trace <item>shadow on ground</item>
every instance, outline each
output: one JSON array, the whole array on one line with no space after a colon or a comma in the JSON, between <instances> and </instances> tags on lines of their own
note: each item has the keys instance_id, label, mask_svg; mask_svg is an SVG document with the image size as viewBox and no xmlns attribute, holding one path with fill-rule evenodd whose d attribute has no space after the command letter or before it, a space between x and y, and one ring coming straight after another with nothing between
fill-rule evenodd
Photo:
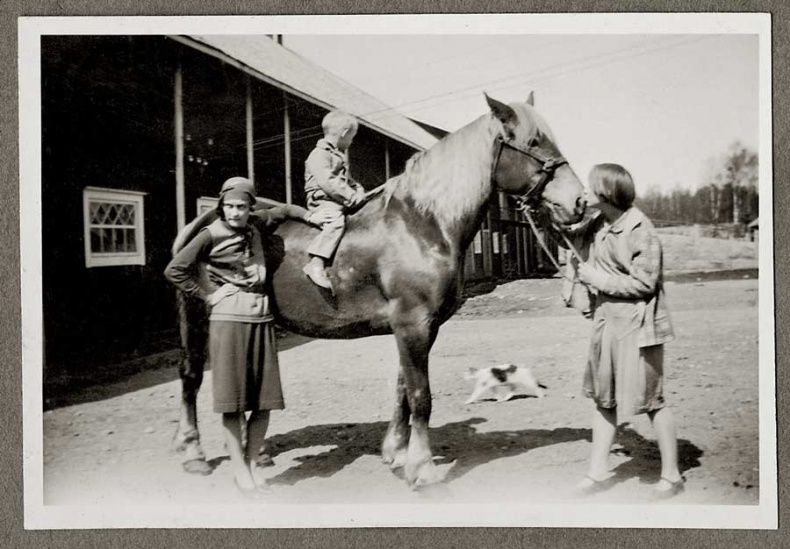
<instances>
[{"instance_id":1,"label":"shadow on ground","mask_svg":"<svg viewBox=\"0 0 790 549\"><path fill-rule=\"evenodd\" d=\"M651 484L657 482L660 478L661 468L660 453L656 442L648 440L634 430L627 423L618 427L617 442L619 446L613 453L631 458L614 469L615 476L622 479L637 478L640 482ZM681 474L701 465L699 459L703 456L703 451L688 440L678 439L678 455L679 467ZM645 466L646 462L651 465Z\"/></svg>"},{"instance_id":2,"label":"shadow on ground","mask_svg":"<svg viewBox=\"0 0 790 549\"><path fill-rule=\"evenodd\" d=\"M110 364L81 364L70 367L68 373L45 376L43 387L44 399L44 410L103 400L177 380L179 376L178 370L182 355L182 350L176 348L143 357L123 360ZM312 341L310 338L290 333L283 333L282 337L278 337L278 351L286 351Z\"/></svg>"},{"instance_id":3,"label":"shadow on ground","mask_svg":"<svg viewBox=\"0 0 790 549\"><path fill-rule=\"evenodd\" d=\"M484 418L470 418L464 421L451 423L431 429L431 443L437 463L455 463L445 478L445 483L450 483L478 467L497 459L517 456L538 448L582 440L590 440L591 430L578 428L530 429L516 431L478 432L474 426L486 422ZM268 444L273 456L297 449L329 446L333 447L316 454L301 456L295 460L300 463L269 479L272 484L293 485L306 479L331 477L359 458L366 455L380 456L380 446L388 424L383 422L316 425L271 437ZM622 479L637 477L644 482L657 480L660 472L660 459L656 443L643 437L631 429L625 428L618 437L619 451L632 458L616 468L615 473ZM686 440L679 440L679 456L682 472L700 465L699 459L703 453L697 446Z\"/></svg>"}]
</instances>

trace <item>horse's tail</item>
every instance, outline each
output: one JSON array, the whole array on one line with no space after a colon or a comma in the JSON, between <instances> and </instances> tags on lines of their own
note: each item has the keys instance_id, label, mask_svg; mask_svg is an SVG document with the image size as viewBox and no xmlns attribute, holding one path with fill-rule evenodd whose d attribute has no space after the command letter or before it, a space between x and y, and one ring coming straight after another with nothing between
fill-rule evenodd
<instances>
[{"instance_id":1,"label":"horse's tail","mask_svg":"<svg viewBox=\"0 0 790 549\"><path fill-rule=\"evenodd\" d=\"M201 300L187 297L182 291L176 291L177 301L177 310L180 338L185 355L180 368L180 374L183 381L191 383L196 387L200 386L205 358L205 346L207 334L206 324L207 312L205 305ZM170 251L175 255L203 229L217 218L216 211L212 209L200 215L188 224L177 234Z\"/></svg>"}]
</instances>

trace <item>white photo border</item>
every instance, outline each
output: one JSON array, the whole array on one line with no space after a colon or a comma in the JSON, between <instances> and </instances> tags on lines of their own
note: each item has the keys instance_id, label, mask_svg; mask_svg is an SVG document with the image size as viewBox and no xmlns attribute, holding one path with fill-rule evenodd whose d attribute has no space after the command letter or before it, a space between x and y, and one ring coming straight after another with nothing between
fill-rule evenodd
<instances>
[{"instance_id":1,"label":"white photo border","mask_svg":"<svg viewBox=\"0 0 790 549\"><path fill-rule=\"evenodd\" d=\"M402 505L311 505L309 514L287 505L179 506L99 507L43 505L42 365L43 361L41 254L41 88L40 39L42 35L235 34L486 34L490 33L595 34L759 34L760 124L759 140L760 181L772 182L771 14L753 13L667 13L655 14L571 14L282 16L60 17L25 17L18 19L20 147L20 231L23 362L24 524L27 529L147 528L155 527L244 528L431 526L450 527L493 526L775 529L778 525L777 450L773 251L773 184L762 186L760 196L761 232L759 246L759 380L760 501L758 505L684 506L663 506L659 514L653 506L580 505L567 512L550 505L453 505L451 514L442 506L428 504Z\"/></svg>"}]
</instances>

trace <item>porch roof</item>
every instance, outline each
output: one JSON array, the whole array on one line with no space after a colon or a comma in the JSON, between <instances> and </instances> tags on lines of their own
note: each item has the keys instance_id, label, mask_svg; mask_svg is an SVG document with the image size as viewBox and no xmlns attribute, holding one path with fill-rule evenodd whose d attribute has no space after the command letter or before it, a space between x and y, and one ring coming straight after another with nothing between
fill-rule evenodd
<instances>
[{"instance_id":1,"label":"porch roof","mask_svg":"<svg viewBox=\"0 0 790 549\"><path fill-rule=\"evenodd\" d=\"M429 148L438 141L435 137L408 118L311 61L262 35L191 35L170 37L176 40L234 65L260 79L278 87L296 96L328 109L338 108L355 115L361 123L380 133L420 150Z\"/></svg>"}]
</instances>

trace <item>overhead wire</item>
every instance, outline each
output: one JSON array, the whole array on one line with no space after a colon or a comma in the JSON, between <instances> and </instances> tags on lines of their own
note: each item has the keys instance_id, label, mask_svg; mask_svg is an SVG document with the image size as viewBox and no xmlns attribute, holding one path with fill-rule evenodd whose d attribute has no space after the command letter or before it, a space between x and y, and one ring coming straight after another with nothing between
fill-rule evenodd
<instances>
[{"instance_id":1,"label":"overhead wire","mask_svg":"<svg viewBox=\"0 0 790 549\"><path fill-rule=\"evenodd\" d=\"M372 121L379 121L387 118L404 115L404 107L410 107L405 112L414 112L437 106L433 103L419 107L413 106L448 97L457 96L441 102L445 104L464 100L479 92L481 87L496 86L489 91L499 91L521 85L526 82L543 82L569 74L612 63L710 39L717 36L705 35L705 36L650 48L634 47L623 48L600 55L591 56L547 68L496 79L451 91L377 110L359 116ZM284 133L253 141L253 149L260 150L269 148L274 144L278 147L284 138ZM297 133L307 132L295 138L292 133L291 142L323 136L320 124L299 129ZM556 70L563 67L573 67L566 70ZM506 82L510 82L506 85L495 86ZM545 73L549 73L541 77Z\"/></svg>"},{"instance_id":2,"label":"overhead wire","mask_svg":"<svg viewBox=\"0 0 790 549\"><path fill-rule=\"evenodd\" d=\"M459 93L473 90L476 93L483 86L491 85L508 80L525 78L534 74L539 74L553 68L545 68L509 76L442 93L402 103L397 104L393 106L385 105L380 109L358 115L368 119L383 119L393 116L400 116L402 111L396 110L423 103ZM583 62L588 59L594 59L634 49L632 46L627 48L621 48L599 55L573 61L573 63ZM275 114L284 112L287 107L277 107L272 109L267 109L261 116L265 114ZM552 47L554 44L530 50L531 53ZM303 129L318 129L321 127L317 125ZM284 136L282 134L272 137L278 139ZM253 143L256 144L266 141L268 138ZM388 113L387 115L377 116L383 113Z\"/></svg>"}]
</instances>

